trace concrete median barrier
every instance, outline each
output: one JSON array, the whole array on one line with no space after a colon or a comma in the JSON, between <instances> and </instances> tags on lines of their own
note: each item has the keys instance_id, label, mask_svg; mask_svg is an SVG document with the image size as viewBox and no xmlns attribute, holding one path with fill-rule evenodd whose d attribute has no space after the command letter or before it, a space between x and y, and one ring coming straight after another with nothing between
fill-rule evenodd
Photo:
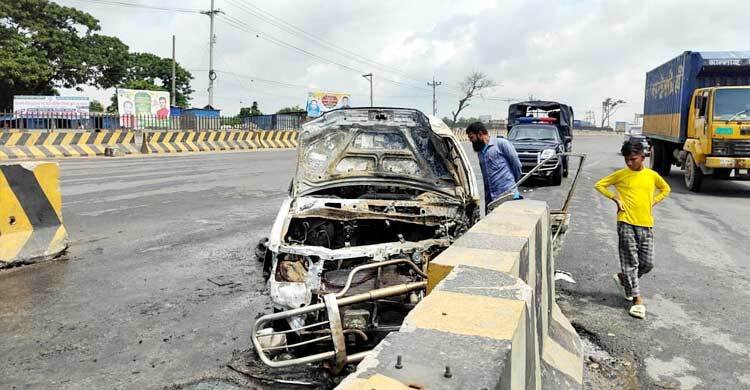
<instances>
[{"instance_id":1,"label":"concrete median barrier","mask_svg":"<svg viewBox=\"0 0 750 390\"><path fill-rule=\"evenodd\" d=\"M583 357L580 339L555 302L554 268L549 227L549 211L546 203L534 201L516 201L506 203L484 218L432 262L428 269L428 295L409 313L399 331L389 334L341 385L339 389L427 388L548 389L581 389L583 381ZM400 356L401 368L394 367Z\"/></svg>"},{"instance_id":2,"label":"concrete median barrier","mask_svg":"<svg viewBox=\"0 0 750 390\"><path fill-rule=\"evenodd\" d=\"M68 157L82 157L103 156L108 148L115 148L122 154L129 154L138 153L134 131L127 130L79 131L65 131L26 130L22 131L9 131L0 133L0 160L21 159L38 159Z\"/></svg>"},{"instance_id":3,"label":"concrete median barrier","mask_svg":"<svg viewBox=\"0 0 750 390\"><path fill-rule=\"evenodd\" d=\"M279 148L293 148L297 146L297 131L264 131L242 130L223 130L221 131L178 131L144 132L141 152L147 154L195 152L207 152Z\"/></svg>"},{"instance_id":4,"label":"concrete median barrier","mask_svg":"<svg viewBox=\"0 0 750 390\"><path fill-rule=\"evenodd\" d=\"M297 148L298 131L261 131L257 133L259 143L261 148Z\"/></svg>"},{"instance_id":5,"label":"concrete median barrier","mask_svg":"<svg viewBox=\"0 0 750 390\"><path fill-rule=\"evenodd\" d=\"M0 164L0 267L44 260L57 256L67 248L67 233L62 220L62 204L59 186L59 169L57 163L45 162L28 162L15 164Z\"/></svg>"}]
</instances>

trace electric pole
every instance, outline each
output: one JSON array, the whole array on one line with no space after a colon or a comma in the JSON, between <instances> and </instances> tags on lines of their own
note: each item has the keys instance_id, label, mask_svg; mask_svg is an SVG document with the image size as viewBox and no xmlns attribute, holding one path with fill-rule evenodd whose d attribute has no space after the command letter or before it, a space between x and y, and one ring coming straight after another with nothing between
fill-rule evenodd
<instances>
[{"instance_id":1,"label":"electric pole","mask_svg":"<svg viewBox=\"0 0 750 390\"><path fill-rule=\"evenodd\" d=\"M442 82L436 82L434 76L433 77L432 83L428 82L427 85L432 87L433 93L433 116L437 116L437 112L436 91L436 87L442 84Z\"/></svg>"},{"instance_id":2,"label":"electric pole","mask_svg":"<svg viewBox=\"0 0 750 390\"><path fill-rule=\"evenodd\" d=\"M211 0L211 9L207 11L200 12L209 16L210 20L210 30L209 53L209 71L208 75L209 79L209 85L208 89L209 97L209 105L213 108L213 102L214 82L216 78L216 73L213 67L213 58L214 46L216 39L214 32L214 19L215 15L221 13L221 11L217 9L214 9L214 0Z\"/></svg>"},{"instance_id":3,"label":"electric pole","mask_svg":"<svg viewBox=\"0 0 750 390\"><path fill-rule=\"evenodd\" d=\"M363 74L362 77L363 77L368 80L369 80L370 86L370 107L373 107L373 95L372 78L373 74L371 73L367 73L369 74Z\"/></svg>"},{"instance_id":4,"label":"electric pole","mask_svg":"<svg viewBox=\"0 0 750 390\"><path fill-rule=\"evenodd\" d=\"M172 64L171 87L171 93L172 95L171 100L171 104L173 107L176 106L176 79L175 81L176 75L176 46L175 48L176 38L173 34L172 41Z\"/></svg>"}]
</instances>

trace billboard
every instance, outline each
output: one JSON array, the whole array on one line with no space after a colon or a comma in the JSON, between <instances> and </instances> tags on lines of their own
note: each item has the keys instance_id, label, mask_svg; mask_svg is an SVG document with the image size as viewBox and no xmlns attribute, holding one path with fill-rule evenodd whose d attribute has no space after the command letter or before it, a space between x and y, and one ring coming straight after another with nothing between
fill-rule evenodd
<instances>
[{"instance_id":1,"label":"billboard","mask_svg":"<svg viewBox=\"0 0 750 390\"><path fill-rule=\"evenodd\" d=\"M163 91L134 90L128 89L117 89L117 94L118 112L122 115L144 115L155 116L158 118L168 118L170 114L170 96L169 92Z\"/></svg>"},{"instance_id":2,"label":"billboard","mask_svg":"<svg viewBox=\"0 0 750 390\"><path fill-rule=\"evenodd\" d=\"M319 92L309 92L307 102L306 109L308 117L317 117L331 110L341 108L347 108L351 106L351 94L347 93L339 93L323 92L317 91Z\"/></svg>"},{"instance_id":3,"label":"billboard","mask_svg":"<svg viewBox=\"0 0 750 390\"><path fill-rule=\"evenodd\" d=\"M28 116L50 118L88 117L89 113L89 97L67 96L33 96L19 95L13 97L13 107L14 115L21 117Z\"/></svg>"},{"instance_id":4,"label":"billboard","mask_svg":"<svg viewBox=\"0 0 750 390\"><path fill-rule=\"evenodd\" d=\"M141 128L148 121L147 125L162 127L161 125L166 126L170 115L170 96L169 92L163 91L137 90L127 89L117 89L117 97L118 111L120 115L120 125L127 128Z\"/></svg>"}]
</instances>

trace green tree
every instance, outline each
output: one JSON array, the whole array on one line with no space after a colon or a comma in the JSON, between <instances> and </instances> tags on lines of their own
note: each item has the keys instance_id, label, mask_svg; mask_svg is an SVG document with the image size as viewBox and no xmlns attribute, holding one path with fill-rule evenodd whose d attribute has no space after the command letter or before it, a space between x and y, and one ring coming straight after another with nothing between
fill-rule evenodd
<instances>
[{"instance_id":1,"label":"green tree","mask_svg":"<svg viewBox=\"0 0 750 390\"><path fill-rule=\"evenodd\" d=\"M263 115L258 106L258 105L257 101L253 101L252 106L250 107L243 107L241 108L238 116L241 118L244 118L252 116Z\"/></svg>"},{"instance_id":2,"label":"green tree","mask_svg":"<svg viewBox=\"0 0 750 390\"><path fill-rule=\"evenodd\" d=\"M56 94L56 88L78 88L82 85L90 85L100 88L109 88L117 85L126 73L128 61L128 47L117 38L96 34L100 27L97 20L91 15L73 8L61 6L46 0L0 1L0 109L11 109L13 96L21 94Z\"/></svg>"},{"instance_id":3,"label":"green tree","mask_svg":"<svg viewBox=\"0 0 750 390\"><path fill-rule=\"evenodd\" d=\"M97 100L91 100L89 106L89 111L92 112L103 112L104 110L102 103Z\"/></svg>"},{"instance_id":4,"label":"green tree","mask_svg":"<svg viewBox=\"0 0 750 390\"><path fill-rule=\"evenodd\" d=\"M298 105L294 105L296 106L289 107L285 107L277 111L276 114L282 114L293 113L304 112L305 110Z\"/></svg>"},{"instance_id":5,"label":"green tree","mask_svg":"<svg viewBox=\"0 0 750 390\"><path fill-rule=\"evenodd\" d=\"M144 81L157 86L160 89L155 89L149 88L149 90L158 90L171 91L172 67L172 60L169 58L162 58L149 53L134 53L130 55L126 76L123 81L125 84ZM190 97L194 91L191 89L190 82L193 78L190 72L184 69L178 62L175 73L176 105L187 109Z\"/></svg>"}]
</instances>

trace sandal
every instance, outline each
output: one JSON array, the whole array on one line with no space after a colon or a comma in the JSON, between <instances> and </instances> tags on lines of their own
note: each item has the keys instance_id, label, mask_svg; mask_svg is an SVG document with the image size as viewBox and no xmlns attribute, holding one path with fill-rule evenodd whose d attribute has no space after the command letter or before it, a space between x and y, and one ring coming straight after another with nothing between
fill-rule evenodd
<instances>
[{"instance_id":1,"label":"sandal","mask_svg":"<svg viewBox=\"0 0 750 390\"><path fill-rule=\"evenodd\" d=\"M628 311L630 315L636 318L643 319L645 319L646 309L644 305L640 304L641 305L633 305Z\"/></svg>"},{"instance_id":2,"label":"sandal","mask_svg":"<svg viewBox=\"0 0 750 390\"><path fill-rule=\"evenodd\" d=\"M612 276L622 296L628 301L632 301L633 297L629 296L619 276L620 275L616 273Z\"/></svg>"}]
</instances>

